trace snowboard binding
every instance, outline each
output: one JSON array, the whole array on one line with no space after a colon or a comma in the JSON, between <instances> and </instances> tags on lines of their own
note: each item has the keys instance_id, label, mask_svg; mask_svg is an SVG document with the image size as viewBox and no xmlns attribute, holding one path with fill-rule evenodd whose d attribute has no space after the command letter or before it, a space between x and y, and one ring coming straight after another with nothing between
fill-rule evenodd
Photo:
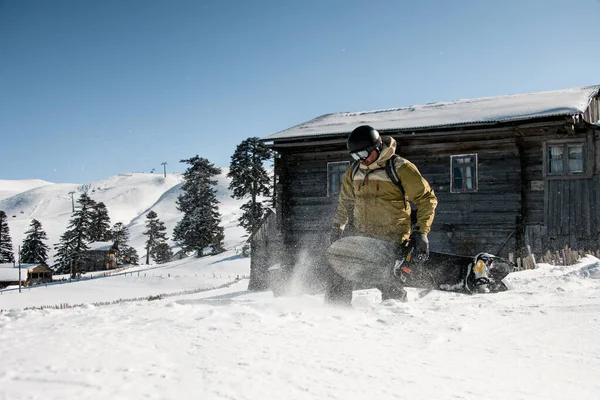
<instances>
[{"instance_id":1,"label":"snowboard binding","mask_svg":"<svg viewBox=\"0 0 600 400\"><path fill-rule=\"evenodd\" d=\"M488 253L480 253L474 256L473 260L467 267L465 271L463 284L465 292L470 293L490 293L508 290L506 286L502 281L513 269L513 265L508 261Z\"/></svg>"},{"instance_id":2,"label":"snowboard binding","mask_svg":"<svg viewBox=\"0 0 600 400\"><path fill-rule=\"evenodd\" d=\"M508 261L488 253L482 252L475 255L470 262L461 267L460 281L451 283L445 283L436 276L434 272L429 270L431 265L427 266L423 263L418 263L411 260L414 247L408 239L400 246L398 257L393 268L393 275L400 285L413 286L428 286L432 288L436 287L448 291L461 291L468 294L481 293L491 293L509 290L502 281L513 270L514 265Z\"/></svg>"}]
</instances>

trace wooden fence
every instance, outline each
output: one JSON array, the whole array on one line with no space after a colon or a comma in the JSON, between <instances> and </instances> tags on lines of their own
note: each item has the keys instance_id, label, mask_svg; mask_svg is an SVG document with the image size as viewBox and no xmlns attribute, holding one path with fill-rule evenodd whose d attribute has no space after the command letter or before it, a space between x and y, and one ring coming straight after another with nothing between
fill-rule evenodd
<instances>
[{"instance_id":1,"label":"wooden fence","mask_svg":"<svg viewBox=\"0 0 600 400\"><path fill-rule=\"evenodd\" d=\"M161 300L169 297L187 295L210 291L225 288L231 286L231 285L240 281L240 277L238 275L235 280L226 283L215 287L196 289L190 289L171 293L167 293L142 297L122 299L106 302L99 302L75 304L61 303L60 304L36 306L23 308L23 310L65 309L84 307L85 305L102 306L120 304L129 302L148 301ZM9 311L0 309L0 314ZM242 279L248 279L246 276Z\"/></svg>"},{"instance_id":2,"label":"wooden fence","mask_svg":"<svg viewBox=\"0 0 600 400\"><path fill-rule=\"evenodd\" d=\"M579 259L587 255L591 255L597 258L600 258L600 250L593 251L591 250L573 250L566 246L562 250L558 251L546 251L540 258L540 262L547 263L553 265L572 265L577 263Z\"/></svg>"},{"instance_id":3,"label":"wooden fence","mask_svg":"<svg viewBox=\"0 0 600 400\"><path fill-rule=\"evenodd\" d=\"M591 255L600 259L600 249L595 251L589 250L576 250L570 249L567 245L563 249L554 251L547 250L546 252L541 255L537 256L537 261L536 260L536 256L528 248L529 252L527 256L514 260L514 257L512 253L509 254L509 260L515 262L516 266L515 270L524 270L537 268L537 262L549 264L552 265L557 265L564 266L577 264L578 260L586 255Z\"/></svg>"}]
</instances>

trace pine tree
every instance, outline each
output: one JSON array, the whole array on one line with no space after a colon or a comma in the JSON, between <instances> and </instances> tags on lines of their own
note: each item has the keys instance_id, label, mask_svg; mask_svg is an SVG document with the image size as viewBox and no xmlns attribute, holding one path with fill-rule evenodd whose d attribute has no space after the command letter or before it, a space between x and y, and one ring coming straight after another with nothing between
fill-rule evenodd
<instances>
[{"instance_id":1,"label":"pine tree","mask_svg":"<svg viewBox=\"0 0 600 400\"><path fill-rule=\"evenodd\" d=\"M93 202L92 220L90 226L90 242L102 242L111 240L110 224L110 220L107 209L106 205L102 202L97 203Z\"/></svg>"},{"instance_id":2,"label":"pine tree","mask_svg":"<svg viewBox=\"0 0 600 400\"><path fill-rule=\"evenodd\" d=\"M127 246L129 239L129 231L127 227L122 223L118 221L113 227L110 232L111 237L115 247L119 250L121 250L123 246Z\"/></svg>"},{"instance_id":3,"label":"pine tree","mask_svg":"<svg viewBox=\"0 0 600 400\"><path fill-rule=\"evenodd\" d=\"M151 254L154 261L158 264L162 264L167 262L171 259L173 255L172 251L169 246L166 242L161 242L155 247Z\"/></svg>"},{"instance_id":4,"label":"pine tree","mask_svg":"<svg viewBox=\"0 0 600 400\"><path fill-rule=\"evenodd\" d=\"M42 229L42 225L40 221L33 219L30 225L30 229L24 233L27 235L23 242L21 250L21 262L26 263L45 263L48 257L47 255L49 248L43 241L48 239L46 232Z\"/></svg>"},{"instance_id":5,"label":"pine tree","mask_svg":"<svg viewBox=\"0 0 600 400\"><path fill-rule=\"evenodd\" d=\"M129 230L123 223L119 222L114 225L110 233L111 236L114 243L114 247L117 249L116 260L118 265L131 264L136 266L139 262L139 258L136 250L128 245L129 237Z\"/></svg>"},{"instance_id":6,"label":"pine tree","mask_svg":"<svg viewBox=\"0 0 600 400\"><path fill-rule=\"evenodd\" d=\"M143 234L148 236L146 243L146 264L149 264L149 260L151 256L154 261L156 261L156 250L158 246L167 241L166 232L166 228L163 222L159 220L156 212L150 211L146 216L147 219L146 224L146 230Z\"/></svg>"},{"instance_id":7,"label":"pine tree","mask_svg":"<svg viewBox=\"0 0 600 400\"><path fill-rule=\"evenodd\" d=\"M117 263L121 265L127 264L134 265L139 265L139 257L137 252L134 248L130 246L126 246L123 250L120 250L117 254Z\"/></svg>"},{"instance_id":8,"label":"pine tree","mask_svg":"<svg viewBox=\"0 0 600 400\"><path fill-rule=\"evenodd\" d=\"M267 209L261 202L252 203L252 201L250 201L240 206L242 214L238 220L240 224L248 233L252 233L256 229L259 227L263 219Z\"/></svg>"},{"instance_id":9,"label":"pine tree","mask_svg":"<svg viewBox=\"0 0 600 400\"><path fill-rule=\"evenodd\" d=\"M223 251L224 230L220 225L221 218L218 208L218 202L214 186L218 183L211 178L222 172L207 160L207 159L196 156L189 159L179 161L191 165L183 174L182 194L177 199L177 209L184 213L182 220L178 222L174 229L173 238L185 251L195 251L197 257L203 256L205 248L211 247L213 252Z\"/></svg>"},{"instance_id":10,"label":"pine tree","mask_svg":"<svg viewBox=\"0 0 600 400\"><path fill-rule=\"evenodd\" d=\"M69 272L73 277L86 271L85 265L88 261L88 254L89 248L87 245L90 241L90 233L94 212L94 202L87 194L83 193L78 201L78 205L69 224L66 232L62 235L59 243L54 247L57 252L55 257L58 261L58 267L57 272L64 273Z\"/></svg>"},{"instance_id":11,"label":"pine tree","mask_svg":"<svg viewBox=\"0 0 600 400\"><path fill-rule=\"evenodd\" d=\"M233 190L232 197L236 199L242 199L249 196L250 200L241 207L243 213L239 220L240 224L248 233L252 233L260 226L267 208L258 200L258 196L269 196L272 189L272 184L267 172L263 165L264 162L271 159L272 153L264 144L260 142L258 137L252 137L243 141L237 146L235 151L231 158L230 171L227 176L232 179L228 189Z\"/></svg>"},{"instance_id":12,"label":"pine tree","mask_svg":"<svg viewBox=\"0 0 600 400\"><path fill-rule=\"evenodd\" d=\"M4 211L0 211L0 263L14 263L14 258L12 246L12 242L9 231L8 220L6 213Z\"/></svg>"},{"instance_id":13,"label":"pine tree","mask_svg":"<svg viewBox=\"0 0 600 400\"><path fill-rule=\"evenodd\" d=\"M55 252L56 250L55 257L56 263L54 267L57 273L61 274L72 273L73 277L76 273L71 270L73 258L73 248L75 247L76 237L76 232L68 230L62 234L59 240L59 243L54 246Z\"/></svg>"}]
</instances>

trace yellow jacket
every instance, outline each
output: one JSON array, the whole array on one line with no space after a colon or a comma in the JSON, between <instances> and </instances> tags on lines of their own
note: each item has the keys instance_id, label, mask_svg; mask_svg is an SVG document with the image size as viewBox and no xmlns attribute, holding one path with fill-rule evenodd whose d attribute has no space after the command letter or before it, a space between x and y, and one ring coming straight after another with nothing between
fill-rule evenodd
<instances>
[{"instance_id":1,"label":"yellow jacket","mask_svg":"<svg viewBox=\"0 0 600 400\"><path fill-rule=\"evenodd\" d=\"M337 213L334 219L334 229L344 229L350 218L353 217L353 225L361 234L386 240L401 243L409 237L411 232L411 208L408 201L413 202L418 209L416 226L425 234L429 234L434 217L437 200L433 190L428 183L422 176L415 165L402 157L395 157L394 166L405 191L405 198L400 190L389 177L385 169L386 161L395 154L396 142L392 137L383 136L383 148L379 157L375 162L368 166L361 165L352 181L352 166L348 168L343 178Z\"/></svg>"}]
</instances>

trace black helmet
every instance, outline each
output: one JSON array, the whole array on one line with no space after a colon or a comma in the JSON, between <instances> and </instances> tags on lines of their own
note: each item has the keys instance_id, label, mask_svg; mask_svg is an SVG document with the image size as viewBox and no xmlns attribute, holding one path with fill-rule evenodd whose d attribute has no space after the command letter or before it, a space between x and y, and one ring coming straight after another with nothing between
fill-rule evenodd
<instances>
[{"instance_id":1,"label":"black helmet","mask_svg":"<svg viewBox=\"0 0 600 400\"><path fill-rule=\"evenodd\" d=\"M354 153L363 150L368 150L369 152L375 149L380 150L382 144L382 140L377 130L372 127L368 125L362 125L353 130L349 136L347 140L347 147L350 153Z\"/></svg>"}]
</instances>

